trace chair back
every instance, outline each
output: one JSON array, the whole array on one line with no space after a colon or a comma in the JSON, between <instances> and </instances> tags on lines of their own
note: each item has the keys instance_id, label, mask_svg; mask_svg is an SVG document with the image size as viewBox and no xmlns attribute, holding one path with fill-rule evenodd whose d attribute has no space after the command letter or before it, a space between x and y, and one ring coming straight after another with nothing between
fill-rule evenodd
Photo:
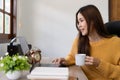
<instances>
[{"instance_id":1,"label":"chair back","mask_svg":"<svg viewBox=\"0 0 120 80\"><path fill-rule=\"evenodd\" d=\"M105 24L105 25L109 33L113 35L118 35L116 36L120 37L120 21L111 21L106 23Z\"/></svg>"}]
</instances>

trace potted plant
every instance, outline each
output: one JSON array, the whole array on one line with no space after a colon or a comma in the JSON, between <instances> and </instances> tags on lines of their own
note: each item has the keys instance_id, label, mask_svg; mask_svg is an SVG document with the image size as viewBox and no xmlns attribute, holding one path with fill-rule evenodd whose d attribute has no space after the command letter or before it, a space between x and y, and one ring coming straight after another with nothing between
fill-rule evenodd
<instances>
[{"instance_id":1,"label":"potted plant","mask_svg":"<svg viewBox=\"0 0 120 80\"><path fill-rule=\"evenodd\" d=\"M7 52L5 56L0 58L0 71L4 71L5 72L7 77L11 79L16 79L20 77L21 75L22 74L18 72L20 72L24 70L29 70L30 68L30 63L29 65L27 56L21 56L17 54L12 56L9 56ZM11 74L10 76L8 75ZM18 73L18 76L17 74Z\"/></svg>"}]
</instances>

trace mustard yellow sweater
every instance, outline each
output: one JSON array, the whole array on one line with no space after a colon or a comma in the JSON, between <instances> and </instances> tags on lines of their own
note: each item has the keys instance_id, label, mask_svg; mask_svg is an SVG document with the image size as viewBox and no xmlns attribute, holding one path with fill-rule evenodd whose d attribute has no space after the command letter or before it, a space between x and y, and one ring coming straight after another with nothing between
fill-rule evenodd
<instances>
[{"instance_id":1,"label":"mustard yellow sweater","mask_svg":"<svg viewBox=\"0 0 120 80\"><path fill-rule=\"evenodd\" d=\"M115 36L111 38L105 38L99 41L95 42L90 42L91 50L91 56L95 57L100 59L101 61L98 67L91 66L87 66L87 65L81 67L85 73L89 80L120 80L120 38L119 38ZM66 58L66 61L67 59L69 65L74 64L75 64L75 54L77 54L77 47L78 41L78 37L74 40L72 48L70 52Z\"/></svg>"}]
</instances>

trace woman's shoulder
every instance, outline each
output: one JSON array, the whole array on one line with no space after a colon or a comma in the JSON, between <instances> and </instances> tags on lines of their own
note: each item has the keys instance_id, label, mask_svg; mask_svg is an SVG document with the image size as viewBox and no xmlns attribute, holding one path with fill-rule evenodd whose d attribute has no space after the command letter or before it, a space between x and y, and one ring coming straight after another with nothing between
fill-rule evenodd
<instances>
[{"instance_id":1,"label":"woman's shoulder","mask_svg":"<svg viewBox=\"0 0 120 80\"><path fill-rule=\"evenodd\" d=\"M119 42L120 44L120 37L116 36L114 36L110 38L110 41Z\"/></svg>"},{"instance_id":2,"label":"woman's shoulder","mask_svg":"<svg viewBox=\"0 0 120 80\"><path fill-rule=\"evenodd\" d=\"M77 34L74 39L74 40L78 40L79 39L79 35Z\"/></svg>"},{"instance_id":3,"label":"woman's shoulder","mask_svg":"<svg viewBox=\"0 0 120 80\"><path fill-rule=\"evenodd\" d=\"M118 40L120 40L120 37L116 36L112 36L114 37L111 37L111 39Z\"/></svg>"}]
</instances>

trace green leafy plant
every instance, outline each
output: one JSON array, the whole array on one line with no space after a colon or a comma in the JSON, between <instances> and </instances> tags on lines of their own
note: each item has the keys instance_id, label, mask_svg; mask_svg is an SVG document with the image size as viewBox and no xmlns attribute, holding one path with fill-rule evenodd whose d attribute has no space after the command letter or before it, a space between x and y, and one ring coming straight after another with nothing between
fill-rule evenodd
<instances>
[{"instance_id":1,"label":"green leafy plant","mask_svg":"<svg viewBox=\"0 0 120 80\"><path fill-rule=\"evenodd\" d=\"M21 56L17 54L18 55L14 55L12 56L6 55L5 57L1 57L0 60L0 71L5 71L6 74L8 71L14 72L12 71L19 70L29 70L30 68L30 63L29 65L27 56Z\"/></svg>"}]
</instances>

